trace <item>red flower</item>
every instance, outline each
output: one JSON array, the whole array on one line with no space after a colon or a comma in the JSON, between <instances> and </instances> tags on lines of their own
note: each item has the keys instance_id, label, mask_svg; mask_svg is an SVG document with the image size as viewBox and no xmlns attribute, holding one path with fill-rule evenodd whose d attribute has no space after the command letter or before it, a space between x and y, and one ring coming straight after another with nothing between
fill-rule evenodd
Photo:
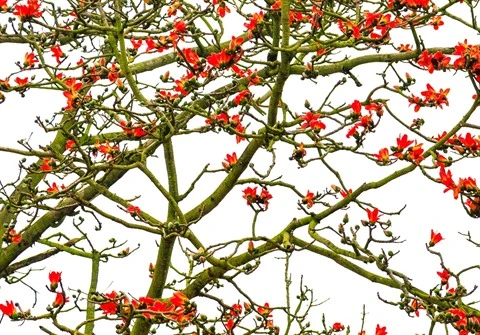
<instances>
[{"instance_id":1,"label":"red flower","mask_svg":"<svg viewBox=\"0 0 480 335\"><path fill-rule=\"evenodd\" d=\"M326 125L318 119L320 118L320 114L315 114L309 111L307 113L300 117L300 120L306 121L305 122L301 124L301 128L304 129L309 127L310 128L316 132L318 132L323 129L326 129Z\"/></svg>"},{"instance_id":2,"label":"red flower","mask_svg":"<svg viewBox=\"0 0 480 335\"><path fill-rule=\"evenodd\" d=\"M0 0L0 10L5 11L7 11L8 7L7 2L9 0Z\"/></svg>"},{"instance_id":3,"label":"red flower","mask_svg":"<svg viewBox=\"0 0 480 335\"><path fill-rule=\"evenodd\" d=\"M445 269L441 272L437 272L437 274L440 278L441 279L441 283L442 285L446 285L446 288L448 291L449 285L448 281L451 276L449 272Z\"/></svg>"},{"instance_id":4,"label":"red flower","mask_svg":"<svg viewBox=\"0 0 480 335\"><path fill-rule=\"evenodd\" d=\"M258 27L263 25L264 19L264 14L261 10L259 13L254 13L252 17L248 23L244 23L244 25L248 30L248 37L250 40L253 36L253 34L257 32Z\"/></svg>"},{"instance_id":5,"label":"red flower","mask_svg":"<svg viewBox=\"0 0 480 335\"><path fill-rule=\"evenodd\" d=\"M269 308L269 303L267 302L263 305L265 306L259 306L257 309L258 313L262 316L266 318L271 316L271 314L270 314L272 310L273 309Z\"/></svg>"},{"instance_id":6,"label":"red flower","mask_svg":"<svg viewBox=\"0 0 480 335\"><path fill-rule=\"evenodd\" d=\"M60 292L57 292L56 295L56 297L52 305L54 308L58 307L66 303L67 302L69 302L69 298L64 296L66 295L65 294Z\"/></svg>"},{"instance_id":7,"label":"red flower","mask_svg":"<svg viewBox=\"0 0 480 335\"><path fill-rule=\"evenodd\" d=\"M235 105L242 105L248 102L251 96L251 92L247 89L242 91L234 98L233 102L234 100Z\"/></svg>"},{"instance_id":8,"label":"red flower","mask_svg":"<svg viewBox=\"0 0 480 335\"><path fill-rule=\"evenodd\" d=\"M315 193L311 192L308 190L306 195L305 196L302 200L302 202L308 206L310 209L313 206L314 202L313 203L314 194Z\"/></svg>"},{"instance_id":9,"label":"red flower","mask_svg":"<svg viewBox=\"0 0 480 335\"><path fill-rule=\"evenodd\" d=\"M189 299L184 293L180 291L175 291L177 292L174 292L172 297L169 299L170 303L177 307L183 307L189 304Z\"/></svg>"},{"instance_id":10,"label":"red flower","mask_svg":"<svg viewBox=\"0 0 480 335\"><path fill-rule=\"evenodd\" d=\"M222 52L218 53L213 53L209 56L206 58L208 63L214 67L220 69L224 69L230 67L233 63L233 56L228 54L227 54L224 49Z\"/></svg>"},{"instance_id":11,"label":"red flower","mask_svg":"<svg viewBox=\"0 0 480 335\"><path fill-rule=\"evenodd\" d=\"M335 322L332 326L333 331L336 332L343 331L345 328L343 324L338 322Z\"/></svg>"},{"instance_id":12,"label":"red flower","mask_svg":"<svg viewBox=\"0 0 480 335\"><path fill-rule=\"evenodd\" d=\"M235 321L231 318L229 318L225 324L224 322L224 325L228 332L231 332L232 330L236 325Z\"/></svg>"},{"instance_id":13,"label":"red flower","mask_svg":"<svg viewBox=\"0 0 480 335\"><path fill-rule=\"evenodd\" d=\"M230 13L230 9L228 8L224 2L224 0L213 0L213 5L218 5L217 9L216 10L217 14L222 18L227 14L225 13Z\"/></svg>"},{"instance_id":14,"label":"red flower","mask_svg":"<svg viewBox=\"0 0 480 335\"><path fill-rule=\"evenodd\" d=\"M369 221L370 224L376 223L381 215L379 215L379 211L378 208L373 208L375 209L371 210L368 208L366 210Z\"/></svg>"},{"instance_id":15,"label":"red flower","mask_svg":"<svg viewBox=\"0 0 480 335\"><path fill-rule=\"evenodd\" d=\"M460 187L457 186L453 180L451 171L449 170L446 171L442 166L440 169L440 179L438 179L442 184L446 186L444 193L445 193L451 189L454 193L454 199L458 199L458 196L460 192Z\"/></svg>"},{"instance_id":16,"label":"red flower","mask_svg":"<svg viewBox=\"0 0 480 335\"><path fill-rule=\"evenodd\" d=\"M112 146L110 144L108 140L103 144L101 144L97 141L95 145L95 147L98 151L99 152L105 155L106 158L109 159L113 157L111 156L119 150L119 149L118 145Z\"/></svg>"},{"instance_id":17,"label":"red flower","mask_svg":"<svg viewBox=\"0 0 480 335\"><path fill-rule=\"evenodd\" d=\"M48 172L53 170L53 165L55 164L55 160L52 158L45 158L43 159L43 163L40 167L41 170L45 172Z\"/></svg>"},{"instance_id":18,"label":"red flower","mask_svg":"<svg viewBox=\"0 0 480 335\"><path fill-rule=\"evenodd\" d=\"M69 140L66 142L65 149L65 150L72 151L73 151L73 149L76 145L75 141L73 140Z\"/></svg>"},{"instance_id":19,"label":"red flower","mask_svg":"<svg viewBox=\"0 0 480 335\"><path fill-rule=\"evenodd\" d=\"M117 313L117 304L115 300L117 297L117 293L114 291L112 291L112 292L108 294L108 293L104 295L110 300L114 300L104 303L100 304L100 308L103 312L103 314L108 315L112 315Z\"/></svg>"},{"instance_id":20,"label":"red flower","mask_svg":"<svg viewBox=\"0 0 480 335\"><path fill-rule=\"evenodd\" d=\"M22 86L27 84L28 82L28 77L22 78L16 77L14 80L17 85Z\"/></svg>"},{"instance_id":21,"label":"red flower","mask_svg":"<svg viewBox=\"0 0 480 335\"><path fill-rule=\"evenodd\" d=\"M433 16L428 24L433 26L434 30L438 30L439 27L443 25L444 25L444 23L441 16Z\"/></svg>"},{"instance_id":22,"label":"red flower","mask_svg":"<svg viewBox=\"0 0 480 335\"><path fill-rule=\"evenodd\" d=\"M386 327L380 327L377 323L376 331L375 335L387 335Z\"/></svg>"},{"instance_id":23,"label":"red flower","mask_svg":"<svg viewBox=\"0 0 480 335\"><path fill-rule=\"evenodd\" d=\"M22 22L29 20L33 18L37 18L41 17L42 13L43 12L39 10L40 6L40 3L36 0L27 0L27 5L15 5L15 10L13 14L19 17Z\"/></svg>"},{"instance_id":24,"label":"red flower","mask_svg":"<svg viewBox=\"0 0 480 335\"><path fill-rule=\"evenodd\" d=\"M59 65L61 62L61 60L60 59L65 57L66 56L61 49L60 45L58 44L55 46L50 48L50 49L52 52L52 56L55 57L56 60Z\"/></svg>"},{"instance_id":25,"label":"red flower","mask_svg":"<svg viewBox=\"0 0 480 335\"><path fill-rule=\"evenodd\" d=\"M28 53L28 51L25 55L23 66L24 64L24 67L33 67L35 63L39 62L38 61L35 57L34 53L32 52Z\"/></svg>"},{"instance_id":26,"label":"red flower","mask_svg":"<svg viewBox=\"0 0 480 335\"><path fill-rule=\"evenodd\" d=\"M341 190L339 191L341 196L344 198L345 198L351 194L352 193L352 189L349 189L348 192L343 190Z\"/></svg>"},{"instance_id":27,"label":"red flower","mask_svg":"<svg viewBox=\"0 0 480 335\"><path fill-rule=\"evenodd\" d=\"M136 206L130 205L127 208L127 212L131 214L133 216L137 215L135 214L140 214L141 212L140 208Z\"/></svg>"},{"instance_id":28,"label":"red flower","mask_svg":"<svg viewBox=\"0 0 480 335\"><path fill-rule=\"evenodd\" d=\"M15 230L14 229L10 229L6 232L5 241L8 243L13 243L18 244L20 243L22 239L22 235L21 234L17 234Z\"/></svg>"},{"instance_id":29,"label":"red flower","mask_svg":"<svg viewBox=\"0 0 480 335\"><path fill-rule=\"evenodd\" d=\"M424 158L422 155L424 151L422 147L423 144L418 144L408 149L408 158L413 162L418 165Z\"/></svg>"},{"instance_id":30,"label":"red flower","mask_svg":"<svg viewBox=\"0 0 480 335\"><path fill-rule=\"evenodd\" d=\"M401 151L405 149L409 146L415 141L411 140L408 140L408 135L405 134L401 137L399 136L396 141L397 142L397 146L395 151Z\"/></svg>"},{"instance_id":31,"label":"red flower","mask_svg":"<svg viewBox=\"0 0 480 335\"><path fill-rule=\"evenodd\" d=\"M61 280L61 276L62 272L52 272L54 271L50 272L48 277L50 282L50 289L53 291L55 291L58 286L58 284Z\"/></svg>"},{"instance_id":32,"label":"red flower","mask_svg":"<svg viewBox=\"0 0 480 335\"><path fill-rule=\"evenodd\" d=\"M8 316L12 319L14 320L18 318L21 315L16 311L15 304L14 305L13 301L6 301L6 305L0 304L0 310L3 314Z\"/></svg>"},{"instance_id":33,"label":"red flower","mask_svg":"<svg viewBox=\"0 0 480 335\"><path fill-rule=\"evenodd\" d=\"M244 199L247 200L247 205L252 205L255 201L257 197L256 191L257 189L257 187L251 188L252 187L247 187L247 188L243 190L244 195L243 196Z\"/></svg>"},{"instance_id":34,"label":"red flower","mask_svg":"<svg viewBox=\"0 0 480 335\"><path fill-rule=\"evenodd\" d=\"M267 189L263 188L257 200L257 202L264 205L266 210L267 209L268 209L269 200L272 199L272 195L269 193Z\"/></svg>"},{"instance_id":35,"label":"red flower","mask_svg":"<svg viewBox=\"0 0 480 335\"><path fill-rule=\"evenodd\" d=\"M430 247L432 247L434 246L443 239L442 235L439 233L435 233L432 228L431 233L431 238L429 244Z\"/></svg>"},{"instance_id":36,"label":"red flower","mask_svg":"<svg viewBox=\"0 0 480 335\"><path fill-rule=\"evenodd\" d=\"M377 154L373 154L373 155L377 160L379 163L386 164L390 163L390 156L387 148L384 148L378 151L380 152Z\"/></svg>"},{"instance_id":37,"label":"red flower","mask_svg":"<svg viewBox=\"0 0 480 335\"><path fill-rule=\"evenodd\" d=\"M352 109L352 114L359 116L361 115L362 104L361 104L359 100L354 100L354 101L350 106Z\"/></svg>"},{"instance_id":38,"label":"red flower","mask_svg":"<svg viewBox=\"0 0 480 335\"><path fill-rule=\"evenodd\" d=\"M230 310L230 316L234 317L238 317L242 312L242 306L239 304L233 304L231 309Z\"/></svg>"},{"instance_id":39,"label":"red flower","mask_svg":"<svg viewBox=\"0 0 480 335\"><path fill-rule=\"evenodd\" d=\"M60 189L59 188L55 181L51 187L47 188L46 192L47 191L49 193L54 193L59 192ZM63 189L66 187L63 185L60 187Z\"/></svg>"},{"instance_id":40,"label":"red flower","mask_svg":"<svg viewBox=\"0 0 480 335\"><path fill-rule=\"evenodd\" d=\"M227 154L224 162L222 162L222 164L225 170L228 171L237 163L237 156L235 152L231 154L233 155Z\"/></svg>"},{"instance_id":41,"label":"red flower","mask_svg":"<svg viewBox=\"0 0 480 335\"><path fill-rule=\"evenodd\" d=\"M419 317L419 310L424 309L426 308L417 300L413 300L411 304L412 309L413 309L416 316Z\"/></svg>"},{"instance_id":42,"label":"red flower","mask_svg":"<svg viewBox=\"0 0 480 335\"><path fill-rule=\"evenodd\" d=\"M144 42L141 40L136 40L133 38L131 38L130 43L131 41L133 50L138 50L142 44Z\"/></svg>"}]
</instances>

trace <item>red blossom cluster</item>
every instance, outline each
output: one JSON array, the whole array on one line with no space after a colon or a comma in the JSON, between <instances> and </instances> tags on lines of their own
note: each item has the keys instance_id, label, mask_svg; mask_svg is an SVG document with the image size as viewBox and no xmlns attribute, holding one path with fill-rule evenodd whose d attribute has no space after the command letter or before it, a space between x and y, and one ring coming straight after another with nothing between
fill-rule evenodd
<instances>
[{"instance_id":1,"label":"red blossom cluster","mask_svg":"<svg viewBox=\"0 0 480 335\"><path fill-rule=\"evenodd\" d=\"M8 244L13 243L18 244L20 243L22 239L22 235L17 233L14 228L11 228L7 230L2 238L2 241Z\"/></svg>"},{"instance_id":2,"label":"red blossom cluster","mask_svg":"<svg viewBox=\"0 0 480 335\"><path fill-rule=\"evenodd\" d=\"M457 70L466 70L472 73L477 81L480 82L480 45L472 45L467 43L467 39L464 42L457 45L453 54L460 57L454 61L453 67Z\"/></svg>"},{"instance_id":3,"label":"red blossom cluster","mask_svg":"<svg viewBox=\"0 0 480 335\"><path fill-rule=\"evenodd\" d=\"M480 213L480 190L476 184L476 179L470 177L464 178L460 178L456 184L453 180L453 176L451 171L446 169L442 166L440 169L440 178L437 180L440 182L446 187L444 193L449 191L453 191L454 199L458 199L460 194L464 195L468 198L464 202L469 214L473 217L479 217Z\"/></svg>"},{"instance_id":4,"label":"red blossom cluster","mask_svg":"<svg viewBox=\"0 0 480 335\"><path fill-rule=\"evenodd\" d=\"M235 130L236 134L236 142L239 143L247 139L239 134L244 134L245 129L240 120L240 115L234 115L230 118L226 111L218 114L213 114L210 118L205 120L205 123L213 127L217 126L221 128L226 127L224 126L229 126Z\"/></svg>"},{"instance_id":5,"label":"red blossom cluster","mask_svg":"<svg viewBox=\"0 0 480 335\"><path fill-rule=\"evenodd\" d=\"M422 52L417 60L417 65L427 68L429 73L432 73L436 70L443 70L448 69L451 58L444 55L441 51L437 51L433 55L426 50Z\"/></svg>"},{"instance_id":6,"label":"red blossom cluster","mask_svg":"<svg viewBox=\"0 0 480 335\"><path fill-rule=\"evenodd\" d=\"M257 187L248 187L242 191L244 192L243 198L247 201L247 205L251 206L255 204L259 205L261 210L268 210L269 200L272 199L272 195L270 194L266 188L262 188L261 193L257 195Z\"/></svg>"},{"instance_id":7,"label":"red blossom cluster","mask_svg":"<svg viewBox=\"0 0 480 335\"><path fill-rule=\"evenodd\" d=\"M443 109L443 105L449 106L449 103L447 97L448 93L450 92L450 88L445 89L441 89L437 92L430 84L426 84L427 90L420 93L424 98L419 97L412 94L409 98L410 105L415 104L414 111L417 112L419 111L421 107L433 107Z\"/></svg>"},{"instance_id":8,"label":"red blossom cluster","mask_svg":"<svg viewBox=\"0 0 480 335\"><path fill-rule=\"evenodd\" d=\"M119 146L117 145L111 145L109 141L107 140L106 139L105 143L101 143L98 141L95 143L94 148L95 148L97 152L99 152L104 155L106 159L111 160L115 154L119 151Z\"/></svg>"},{"instance_id":9,"label":"red blossom cluster","mask_svg":"<svg viewBox=\"0 0 480 335\"><path fill-rule=\"evenodd\" d=\"M196 307L195 303L191 302L185 294L179 291L173 293L173 296L168 299L159 300L148 297L142 297L131 300L113 291L104 295L105 302L100 303L99 307L105 315L117 315L121 317L125 323L127 317L131 317L133 313L141 314L151 322L159 324L173 321L181 325L188 325L196 315Z\"/></svg>"},{"instance_id":10,"label":"red blossom cluster","mask_svg":"<svg viewBox=\"0 0 480 335\"><path fill-rule=\"evenodd\" d=\"M40 4L39 0L27 0L27 4L19 4L15 5L14 11L13 14L19 18L22 22L41 17L43 12L40 9L41 4ZM0 3L0 4L2 8L7 5L6 4L6 0L4 4Z\"/></svg>"},{"instance_id":11,"label":"red blossom cluster","mask_svg":"<svg viewBox=\"0 0 480 335\"><path fill-rule=\"evenodd\" d=\"M308 112L301 116L299 120L305 121L301 124L301 128L304 129L312 130L317 133L321 130L322 130L326 129L326 125L320 120L319 120L321 116L319 113L313 113L309 110Z\"/></svg>"},{"instance_id":12,"label":"red blossom cluster","mask_svg":"<svg viewBox=\"0 0 480 335\"><path fill-rule=\"evenodd\" d=\"M346 135L347 138L353 137L358 140L362 138L365 134L372 130L376 126L372 118L373 116L372 112L376 113L377 117L381 118L383 114L383 104L379 103L372 102L363 106L359 100L355 100L350 106L351 110L349 118L354 121L358 121L354 126L349 129ZM362 115L362 109L364 106L368 113L369 114ZM362 127L363 129L359 134L359 128Z\"/></svg>"},{"instance_id":13,"label":"red blossom cluster","mask_svg":"<svg viewBox=\"0 0 480 335\"><path fill-rule=\"evenodd\" d=\"M377 160L378 164L382 165L386 165L390 164L394 162L391 157L393 157L399 160L405 160L413 163L418 165L424 159L423 155L424 151L422 143L418 144L414 140L409 140L407 135L405 134L399 136L396 141L398 145L390 147L391 155L387 148L380 149L378 153L371 155ZM411 144L416 143L413 145Z\"/></svg>"}]
</instances>

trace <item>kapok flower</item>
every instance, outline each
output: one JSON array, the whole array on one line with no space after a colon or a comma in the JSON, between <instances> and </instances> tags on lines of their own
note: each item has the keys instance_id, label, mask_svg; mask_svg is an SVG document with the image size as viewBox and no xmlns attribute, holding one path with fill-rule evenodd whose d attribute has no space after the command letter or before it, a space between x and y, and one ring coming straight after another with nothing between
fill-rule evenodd
<instances>
[{"instance_id":1,"label":"kapok flower","mask_svg":"<svg viewBox=\"0 0 480 335\"><path fill-rule=\"evenodd\" d=\"M442 235L439 233L434 232L432 228L431 232L431 236L429 244L430 247L432 247L434 246L443 239Z\"/></svg>"},{"instance_id":2,"label":"kapok flower","mask_svg":"<svg viewBox=\"0 0 480 335\"><path fill-rule=\"evenodd\" d=\"M339 189L341 190L339 191L341 196L343 197L341 198L346 198L348 196L352 193L352 189L350 189L347 191Z\"/></svg>"},{"instance_id":3,"label":"kapok flower","mask_svg":"<svg viewBox=\"0 0 480 335\"><path fill-rule=\"evenodd\" d=\"M262 188L262 190L257 200L257 202L264 205L265 206L265 210L268 209L269 200L272 199L272 195L268 192L268 190L264 188Z\"/></svg>"},{"instance_id":4,"label":"kapok flower","mask_svg":"<svg viewBox=\"0 0 480 335\"><path fill-rule=\"evenodd\" d=\"M231 170L231 169L238 161L237 156L235 152L234 152L230 155L231 154L227 154L225 159L223 163L222 161L222 165L227 172Z\"/></svg>"},{"instance_id":5,"label":"kapok flower","mask_svg":"<svg viewBox=\"0 0 480 335\"><path fill-rule=\"evenodd\" d=\"M343 324L339 322L335 322L332 326L332 330L335 332L343 331L345 328Z\"/></svg>"},{"instance_id":6,"label":"kapok flower","mask_svg":"<svg viewBox=\"0 0 480 335\"><path fill-rule=\"evenodd\" d=\"M372 224L376 223L381 215L379 215L379 211L378 208L373 208L373 210L370 210L368 207L366 210L368 218L370 224Z\"/></svg>"},{"instance_id":7,"label":"kapok flower","mask_svg":"<svg viewBox=\"0 0 480 335\"><path fill-rule=\"evenodd\" d=\"M15 5L15 10L12 15L18 16L21 21L24 22L33 18L37 18L41 17L42 13L43 12L39 10L40 8L40 4L38 0L27 0L27 4L25 5L19 4Z\"/></svg>"},{"instance_id":8,"label":"kapok flower","mask_svg":"<svg viewBox=\"0 0 480 335\"><path fill-rule=\"evenodd\" d=\"M50 49L52 53L52 55L56 60L59 65L61 62L61 60L59 59L66 57L65 53L61 50L61 46L58 44L50 48Z\"/></svg>"},{"instance_id":9,"label":"kapok flower","mask_svg":"<svg viewBox=\"0 0 480 335\"><path fill-rule=\"evenodd\" d=\"M257 197L256 191L257 193L257 187L251 188L252 187L247 187L247 188L243 190L244 195L243 196L244 199L247 200L247 205L252 205L255 201Z\"/></svg>"},{"instance_id":10,"label":"kapok flower","mask_svg":"<svg viewBox=\"0 0 480 335\"><path fill-rule=\"evenodd\" d=\"M55 291L58 286L58 285L61 280L61 276L62 272L57 272L51 271L48 276L50 283L50 289L53 291Z\"/></svg>"},{"instance_id":11,"label":"kapok flower","mask_svg":"<svg viewBox=\"0 0 480 335\"><path fill-rule=\"evenodd\" d=\"M169 299L170 303L177 307L181 307L182 308L190 304L189 298L182 292L181 291L178 291L174 292L172 297Z\"/></svg>"},{"instance_id":12,"label":"kapok flower","mask_svg":"<svg viewBox=\"0 0 480 335\"><path fill-rule=\"evenodd\" d=\"M0 304L0 310L3 314L8 316L13 320L15 320L19 318L20 317L20 313L18 313L13 302L14 301L6 301L6 305Z\"/></svg>"},{"instance_id":13,"label":"kapok flower","mask_svg":"<svg viewBox=\"0 0 480 335\"><path fill-rule=\"evenodd\" d=\"M441 272L437 272L437 274L440 278L441 280L441 284L442 286L445 285L448 291L449 285L448 281L451 276L449 272L445 269Z\"/></svg>"},{"instance_id":14,"label":"kapok flower","mask_svg":"<svg viewBox=\"0 0 480 335\"><path fill-rule=\"evenodd\" d=\"M422 303L417 300L413 299L415 300L412 300L411 307L413 309L416 316L419 317L419 310L424 309L426 308L422 305Z\"/></svg>"},{"instance_id":15,"label":"kapok flower","mask_svg":"<svg viewBox=\"0 0 480 335\"><path fill-rule=\"evenodd\" d=\"M258 313L262 316L266 318L270 317L272 315L270 314L272 310L273 309L269 308L269 304L267 301L263 306L259 306L257 309Z\"/></svg>"},{"instance_id":16,"label":"kapok flower","mask_svg":"<svg viewBox=\"0 0 480 335\"><path fill-rule=\"evenodd\" d=\"M14 80L14 81L18 86L22 86L27 84L28 82L28 77L23 78L17 77Z\"/></svg>"},{"instance_id":17,"label":"kapok flower","mask_svg":"<svg viewBox=\"0 0 480 335\"><path fill-rule=\"evenodd\" d=\"M62 184L60 187L59 189L58 185L56 183L55 181L49 188L46 189L47 193L55 193L60 191L60 189L61 188L62 190L65 189L65 186Z\"/></svg>"},{"instance_id":18,"label":"kapok flower","mask_svg":"<svg viewBox=\"0 0 480 335\"><path fill-rule=\"evenodd\" d=\"M45 172L49 172L53 170L53 166L55 165L55 160L52 158L45 158L43 159L43 163L40 167L41 170Z\"/></svg>"},{"instance_id":19,"label":"kapok flower","mask_svg":"<svg viewBox=\"0 0 480 335\"><path fill-rule=\"evenodd\" d=\"M76 145L75 141L70 139L71 140L67 140L65 147L65 150L67 150L71 152L76 146Z\"/></svg>"},{"instance_id":20,"label":"kapok flower","mask_svg":"<svg viewBox=\"0 0 480 335\"><path fill-rule=\"evenodd\" d=\"M378 163L385 164L391 163L390 162L390 157L389 152L387 148L382 148L384 149L380 149L378 154L373 154L373 156L377 159Z\"/></svg>"},{"instance_id":21,"label":"kapok flower","mask_svg":"<svg viewBox=\"0 0 480 335\"><path fill-rule=\"evenodd\" d=\"M26 67L33 67L35 63L39 62L38 61L35 56L33 52L28 53L28 52L25 54L23 66Z\"/></svg>"},{"instance_id":22,"label":"kapok flower","mask_svg":"<svg viewBox=\"0 0 480 335\"><path fill-rule=\"evenodd\" d=\"M309 208L311 208L313 206L314 202L313 203L314 194L315 193L311 192L308 190L306 195L305 196L302 200L303 203L308 205L306 206Z\"/></svg>"},{"instance_id":23,"label":"kapok flower","mask_svg":"<svg viewBox=\"0 0 480 335\"><path fill-rule=\"evenodd\" d=\"M321 115L317 113L313 113L309 111L308 112L300 117L300 121L301 120L305 122L301 124L301 128L304 129L309 128L316 132L318 132L323 129L323 130L326 129L326 125L322 122L319 119Z\"/></svg>"},{"instance_id":24,"label":"kapok flower","mask_svg":"<svg viewBox=\"0 0 480 335\"><path fill-rule=\"evenodd\" d=\"M387 335L386 327L380 327L378 323L377 325L375 335Z\"/></svg>"},{"instance_id":25,"label":"kapok flower","mask_svg":"<svg viewBox=\"0 0 480 335\"><path fill-rule=\"evenodd\" d=\"M134 216L141 213L141 211L139 207L131 205L130 204L127 208L127 212L129 213L133 216Z\"/></svg>"},{"instance_id":26,"label":"kapok flower","mask_svg":"<svg viewBox=\"0 0 480 335\"><path fill-rule=\"evenodd\" d=\"M100 304L100 308L103 312L104 315L112 315L117 313L117 306L116 299L118 295L115 291L113 291L110 293L105 294L106 298L110 300L108 302Z\"/></svg>"},{"instance_id":27,"label":"kapok flower","mask_svg":"<svg viewBox=\"0 0 480 335\"><path fill-rule=\"evenodd\" d=\"M55 308L60 306L67 302L69 302L69 298L65 296L65 294L61 292L57 292L56 295L56 297L53 303L52 304L53 307Z\"/></svg>"},{"instance_id":28,"label":"kapok flower","mask_svg":"<svg viewBox=\"0 0 480 335\"><path fill-rule=\"evenodd\" d=\"M2 239L7 243L13 243L18 244L20 243L22 239L22 235L16 233L15 229L12 228L7 231Z\"/></svg>"},{"instance_id":29,"label":"kapok flower","mask_svg":"<svg viewBox=\"0 0 480 335\"><path fill-rule=\"evenodd\" d=\"M95 147L100 153L104 154L106 158L110 159L114 153L118 151L119 149L118 145L116 145L112 146L109 142L108 140L103 144L101 144L97 141L95 145Z\"/></svg>"}]
</instances>

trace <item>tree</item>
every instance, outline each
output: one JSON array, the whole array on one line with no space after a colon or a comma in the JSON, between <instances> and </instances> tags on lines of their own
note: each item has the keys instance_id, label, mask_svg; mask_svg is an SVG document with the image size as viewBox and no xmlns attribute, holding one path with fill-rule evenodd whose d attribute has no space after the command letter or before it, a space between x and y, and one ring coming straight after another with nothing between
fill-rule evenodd
<instances>
[{"instance_id":1,"label":"tree","mask_svg":"<svg viewBox=\"0 0 480 335\"><path fill-rule=\"evenodd\" d=\"M16 138L18 144L5 146L5 135L0 150L18 163L17 177L1 176L0 276L7 284L22 288L24 294L14 297L4 290L0 306L5 318L24 324L39 324L43 334L92 334L96 332L141 335L169 327L176 332L209 334L270 333L330 334L338 332L387 335L388 320L379 320L375 329L345 327L354 317L333 321L326 315L321 323L310 324L318 293L302 281L298 289L292 285L291 266L315 265L301 260L307 254L325 258L369 281L398 291L396 300L379 297L383 302L430 321L429 334L437 333L443 324L461 334L480 334L480 312L475 305L475 287L465 279L479 266L472 264L456 270L436 245L449 243L434 225L423 252L434 256L439 275L432 286L421 288L411 279L425 274L400 272L394 265L403 237L396 233L406 201L391 195L371 202L370 195L412 175L434 185L431 191L453 193L455 205L463 207L463 217L480 217L480 191L470 171L460 175L457 166L478 156L480 145L474 114L480 102L480 46L471 42L480 31L475 13L478 1L379 0L369 1L237 1L217 0L201 2L145 0L80 1L0 0L1 40L4 56L21 50L25 59L2 63L0 92L3 114L16 114L21 104L36 113L37 130L30 139ZM273 256L283 258L285 292L277 303L260 301L247 287ZM64 270L59 257L71 263L89 260L88 281L74 287L75 278L85 271ZM131 288L99 289L99 282L119 281L126 276L137 284ZM453 44L448 44L444 24L461 33ZM467 242L477 247L473 233L463 233ZM36 301L47 290L51 304ZM459 97L448 113L450 94ZM147 264L151 280L146 288L139 284L147 279ZM116 271L104 270L111 263L119 264ZM145 269L143 274L132 270L136 264ZM145 241L158 242L153 251ZM268 282L278 275L262 278ZM425 204L429 212L435 205Z\"/></svg>"}]
</instances>

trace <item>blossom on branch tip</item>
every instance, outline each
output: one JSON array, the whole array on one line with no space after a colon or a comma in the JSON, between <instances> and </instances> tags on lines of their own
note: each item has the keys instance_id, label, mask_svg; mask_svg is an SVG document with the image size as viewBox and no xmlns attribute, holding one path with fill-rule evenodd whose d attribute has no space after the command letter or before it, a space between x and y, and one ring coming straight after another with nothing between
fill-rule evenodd
<instances>
[{"instance_id":1,"label":"blossom on branch tip","mask_svg":"<svg viewBox=\"0 0 480 335\"><path fill-rule=\"evenodd\" d=\"M373 210L371 210L368 208L366 208L366 210L368 218L370 224L372 224L376 223L379 219L381 215L379 212L378 208L373 208Z\"/></svg>"},{"instance_id":2,"label":"blossom on branch tip","mask_svg":"<svg viewBox=\"0 0 480 335\"><path fill-rule=\"evenodd\" d=\"M343 331L345 328L343 324L338 322L335 322L332 326L332 330L335 332Z\"/></svg>"},{"instance_id":3,"label":"blossom on branch tip","mask_svg":"<svg viewBox=\"0 0 480 335\"><path fill-rule=\"evenodd\" d=\"M0 304L0 310L3 314L8 316L9 317L13 320L15 320L19 318L21 313L17 312L14 302L13 304L13 301L6 301L6 305Z\"/></svg>"},{"instance_id":4,"label":"blossom on branch tip","mask_svg":"<svg viewBox=\"0 0 480 335\"><path fill-rule=\"evenodd\" d=\"M237 162L238 161L237 156L235 152L234 151L231 155L229 154L226 155L226 157L222 163L222 165L227 172L231 170L231 169Z\"/></svg>"},{"instance_id":5,"label":"blossom on branch tip","mask_svg":"<svg viewBox=\"0 0 480 335\"><path fill-rule=\"evenodd\" d=\"M50 289L53 291L55 291L58 286L58 285L61 280L61 276L62 272L57 272L51 271L48 276L50 283Z\"/></svg>"},{"instance_id":6,"label":"blossom on branch tip","mask_svg":"<svg viewBox=\"0 0 480 335\"><path fill-rule=\"evenodd\" d=\"M443 240L442 234L434 232L432 228L431 232L431 235L429 245L431 247L435 246L438 243Z\"/></svg>"},{"instance_id":7,"label":"blossom on branch tip","mask_svg":"<svg viewBox=\"0 0 480 335\"><path fill-rule=\"evenodd\" d=\"M437 274L440 278L441 279L441 283L442 287L444 284L445 286L448 291L449 285L448 281L451 276L449 272L445 269L444 268L442 272L437 272Z\"/></svg>"},{"instance_id":8,"label":"blossom on branch tip","mask_svg":"<svg viewBox=\"0 0 480 335\"><path fill-rule=\"evenodd\" d=\"M379 323L378 325L377 323L375 335L387 335L386 327L380 327Z\"/></svg>"},{"instance_id":9,"label":"blossom on branch tip","mask_svg":"<svg viewBox=\"0 0 480 335\"><path fill-rule=\"evenodd\" d=\"M308 190L307 193L302 200L302 203L307 204L307 207L310 208L312 207L314 203L313 200L315 195L314 194L314 193Z\"/></svg>"},{"instance_id":10,"label":"blossom on branch tip","mask_svg":"<svg viewBox=\"0 0 480 335\"><path fill-rule=\"evenodd\" d=\"M139 207L133 205L129 205L126 210L129 213L133 216L134 216L141 213L141 211Z\"/></svg>"},{"instance_id":11,"label":"blossom on branch tip","mask_svg":"<svg viewBox=\"0 0 480 335\"><path fill-rule=\"evenodd\" d=\"M69 302L69 298L64 296L66 295L65 294L61 292L57 292L56 295L54 302L52 304L53 308L58 307L64 304L65 303Z\"/></svg>"}]
</instances>

